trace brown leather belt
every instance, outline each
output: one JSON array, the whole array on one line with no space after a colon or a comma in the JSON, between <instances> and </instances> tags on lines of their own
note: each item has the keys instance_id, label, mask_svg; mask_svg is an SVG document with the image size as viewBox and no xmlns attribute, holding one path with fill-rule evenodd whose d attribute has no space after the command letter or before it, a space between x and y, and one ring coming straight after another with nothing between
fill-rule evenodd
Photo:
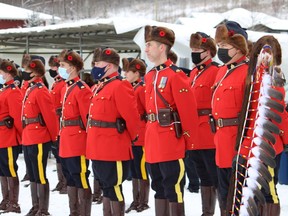
<instances>
[{"instance_id":1,"label":"brown leather belt","mask_svg":"<svg viewBox=\"0 0 288 216\"><path fill-rule=\"evenodd\" d=\"M148 119L148 115L145 113L141 115L140 116L140 120L145 121L149 120Z\"/></svg>"},{"instance_id":2,"label":"brown leather belt","mask_svg":"<svg viewBox=\"0 0 288 216\"><path fill-rule=\"evenodd\" d=\"M239 119L237 118L226 118L224 119L222 118L218 119L214 119L216 120L216 126L222 128L222 127L231 126L237 126L239 123Z\"/></svg>"},{"instance_id":3,"label":"brown leather belt","mask_svg":"<svg viewBox=\"0 0 288 216\"><path fill-rule=\"evenodd\" d=\"M153 113L149 113L148 115L147 113L147 120L153 122L155 122L157 120L156 116L157 118L157 114Z\"/></svg>"},{"instance_id":4,"label":"brown leather belt","mask_svg":"<svg viewBox=\"0 0 288 216\"><path fill-rule=\"evenodd\" d=\"M91 119L89 119L88 122L88 126L104 128L116 128L116 123L114 122L109 122L97 120Z\"/></svg>"},{"instance_id":5,"label":"brown leather belt","mask_svg":"<svg viewBox=\"0 0 288 216\"><path fill-rule=\"evenodd\" d=\"M37 117L35 118L24 118L22 119L22 123L26 126L30 124L39 122L39 118Z\"/></svg>"},{"instance_id":6,"label":"brown leather belt","mask_svg":"<svg viewBox=\"0 0 288 216\"><path fill-rule=\"evenodd\" d=\"M56 109L56 114L61 117L62 113L62 108L60 107Z\"/></svg>"},{"instance_id":7,"label":"brown leather belt","mask_svg":"<svg viewBox=\"0 0 288 216\"><path fill-rule=\"evenodd\" d=\"M62 120L61 123L61 127L72 126L80 126L81 124L79 119L74 119L76 120Z\"/></svg>"},{"instance_id":8,"label":"brown leather belt","mask_svg":"<svg viewBox=\"0 0 288 216\"><path fill-rule=\"evenodd\" d=\"M208 115L212 113L212 109L199 109L197 110L198 112L198 116L203 116Z\"/></svg>"}]
</instances>

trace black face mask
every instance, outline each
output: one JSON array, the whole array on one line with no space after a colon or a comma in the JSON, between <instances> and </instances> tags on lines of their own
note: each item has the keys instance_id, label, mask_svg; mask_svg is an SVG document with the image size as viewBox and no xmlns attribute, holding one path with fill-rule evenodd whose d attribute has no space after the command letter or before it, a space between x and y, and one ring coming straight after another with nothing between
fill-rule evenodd
<instances>
[{"instance_id":1,"label":"black face mask","mask_svg":"<svg viewBox=\"0 0 288 216\"><path fill-rule=\"evenodd\" d=\"M56 77L58 74L56 70L49 69L49 73L52 78Z\"/></svg>"},{"instance_id":2,"label":"black face mask","mask_svg":"<svg viewBox=\"0 0 288 216\"><path fill-rule=\"evenodd\" d=\"M24 71L22 71L22 76L23 80L28 81L32 79L33 77L34 76L30 77L30 74L32 73L28 73Z\"/></svg>"},{"instance_id":3,"label":"black face mask","mask_svg":"<svg viewBox=\"0 0 288 216\"><path fill-rule=\"evenodd\" d=\"M204 58L202 60L201 55L201 54L207 50L205 50L201 52L191 52L192 62L196 65L197 65L201 62L202 62Z\"/></svg>"},{"instance_id":4,"label":"black face mask","mask_svg":"<svg viewBox=\"0 0 288 216\"><path fill-rule=\"evenodd\" d=\"M229 53L228 53L230 49L233 49L233 47L229 49L223 48L219 48L217 54L219 59L225 64L231 60L234 56L233 57L229 56Z\"/></svg>"}]
</instances>

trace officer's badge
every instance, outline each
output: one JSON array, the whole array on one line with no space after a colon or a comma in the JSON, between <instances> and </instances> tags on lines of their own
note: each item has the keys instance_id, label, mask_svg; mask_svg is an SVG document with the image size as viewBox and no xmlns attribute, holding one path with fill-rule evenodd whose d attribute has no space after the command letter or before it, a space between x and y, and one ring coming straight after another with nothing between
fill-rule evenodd
<instances>
[{"instance_id":1,"label":"officer's badge","mask_svg":"<svg viewBox=\"0 0 288 216\"><path fill-rule=\"evenodd\" d=\"M160 81L160 85L159 83L158 88L163 88L161 89L165 88L168 78L166 77L162 77Z\"/></svg>"}]
</instances>

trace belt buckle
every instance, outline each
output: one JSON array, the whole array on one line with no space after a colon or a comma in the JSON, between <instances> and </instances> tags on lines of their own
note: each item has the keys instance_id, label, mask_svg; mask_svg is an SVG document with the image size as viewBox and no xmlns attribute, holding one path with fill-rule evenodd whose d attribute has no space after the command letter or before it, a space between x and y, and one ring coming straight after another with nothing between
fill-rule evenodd
<instances>
[{"instance_id":1,"label":"belt buckle","mask_svg":"<svg viewBox=\"0 0 288 216\"><path fill-rule=\"evenodd\" d=\"M27 125L29 124L28 119L29 118L24 118L24 122L26 126Z\"/></svg>"},{"instance_id":2,"label":"belt buckle","mask_svg":"<svg viewBox=\"0 0 288 216\"><path fill-rule=\"evenodd\" d=\"M152 114L149 114L149 121L155 122L156 121L156 117L154 113L150 113Z\"/></svg>"},{"instance_id":3,"label":"belt buckle","mask_svg":"<svg viewBox=\"0 0 288 216\"><path fill-rule=\"evenodd\" d=\"M217 123L218 127L222 128L224 126L223 123L223 119L221 118L217 120Z\"/></svg>"},{"instance_id":4,"label":"belt buckle","mask_svg":"<svg viewBox=\"0 0 288 216\"><path fill-rule=\"evenodd\" d=\"M92 126L91 122L91 118L89 118L87 122L87 124L90 128Z\"/></svg>"},{"instance_id":5,"label":"belt buckle","mask_svg":"<svg viewBox=\"0 0 288 216\"><path fill-rule=\"evenodd\" d=\"M65 127L65 121L63 119L61 122L61 126L64 127Z\"/></svg>"}]
</instances>

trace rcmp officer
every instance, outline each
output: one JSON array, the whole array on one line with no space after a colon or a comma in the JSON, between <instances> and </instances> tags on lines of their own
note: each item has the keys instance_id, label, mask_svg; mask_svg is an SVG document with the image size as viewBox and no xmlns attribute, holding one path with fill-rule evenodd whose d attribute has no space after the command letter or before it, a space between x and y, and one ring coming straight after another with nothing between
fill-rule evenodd
<instances>
[{"instance_id":1,"label":"rcmp officer","mask_svg":"<svg viewBox=\"0 0 288 216\"><path fill-rule=\"evenodd\" d=\"M148 164L148 169L152 179L152 189L156 191L155 198L155 208L156 216L163 215L168 215L173 216L184 215L184 211L183 192L185 179L184 178L185 169L183 159L185 156L186 145L191 146L196 144L198 119L196 109L196 102L193 94L188 84L187 78L185 74L166 57L175 40L175 36L173 31L165 27L149 26L145 26L145 36L146 46L145 51L149 60L154 63L153 69L146 74L145 78L146 88L146 92L145 96L148 119L145 136L145 148L146 160Z\"/></svg>"},{"instance_id":2,"label":"rcmp officer","mask_svg":"<svg viewBox=\"0 0 288 216\"><path fill-rule=\"evenodd\" d=\"M16 162L18 157L20 144L21 144L22 129L21 122L22 93L18 87L14 83L14 78L17 74L17 70L14 65L14 64L6 60L2 60L0 64L0 84L4 85L0 90L0 156L0 174L1 184L2 200L0 204L0 210L4 210L4 212L10 212L21 213L20 207L18 203L19 193L19 180L17 172L18 166Z\"/></svg>"},{"instance_id":3,"label":"rcmp officer","mask_svg":"<svg viewBox=\"0 0 288 216\"><path fill-rule=\"evenodd\" d=\"M212 90L211 88L214 83L219 68L217 63L212 61L212 59L216 54L217 50L215 40L203 32L197 32L190 35L190 47L192 50L191 57L195 66L190 73L190 80L191 88L196 98L199 118L198 131L198 138L199 142L195 145L190 147L187 152L188 156L188 163L192 160L196 166L197 173L201 180L202 214L203 215L214 215L216 200L216 190L218 186L217 175L217 171L215 161L215 152L214 135L211 131L209 123L209 115L211 115L211 108Z\"/></svg>"},{"instance_id":4,"label":"rcmp officer","mask_svg":"<svg viewBox=\"0 0 288 216\"><path fill-rule=\"evenodd\" d=\"M137 141L133 143L132 149L134 157L131 163L132 183L133 201L130 206L126 211L126 214L132 210L136 210L138 213L148 208L149 190L150 185L145 162L144 145L145 129L147 120L147 116L145 106L145 85L142 79L146 72L146 64L140 59L127 58L123 58L122 61L123 68L126 79L130 82L134 90L137 101L137 106L141 123L139 133L139 137Z\"/></svg>"},{"instance_id":5,"label":"rcmp officer","mask_svg":"<svg viewBox=\"0 0 288 216\"><path fill-rule=\"evenodd\" d=\"M93 77L98 79L99 83L96 88L91 101L89 112L87 146L86 153L88 158L92 160L93 171L99 179L103 189L103 215L124 215L125 206L124 201L124 197L122 191L122 183L127 177L131 159L133 158L131 146L131 142L137 137L139 124L139 114L137 110L137 102L131 84L127 81L122 79L118 74L118 70L120 58L115 49L109 48L102 50L98 50L99 60L98 65L93 68L91 73Z\"/></svg>"},{"instance_id":6,"label":"rcmp officer","mask_svg":"<svg viewBox=\"0 0 288 216\"><path fill-rule=\"evenodd\" d=\"M49 71L50 76L54 79L54 82L51 88L50 92L54 106L58 119L58 124L59 124L61 116L62 109L61 98L61 94L62 90L65 85L66 84L64 79L60 77L58 73L58 69L60 65L60 62L58 56L52 55L49 59L48 64L50 68ZM59 191L61 195L62 194L67 194L67 183L63 173L62 168L61 161L59 157L59 136L57 142L53 143L57 145L52 145L52 152L56 159L56 167L58 179L58 182L56 186L52 191Z\"/></svg>"},{"instance_id":7,"label":"rcmp officer","mask_svg":"<svg viewBox=\"0 0 288 216\"><path fill-rule=\"evenodd\" d=\"M61 126L60 135L59 156L61 157L62 165L67 172L68 173L64 173L67 181L67 188L69 200L70 215L82 215L89 216L91 213L92 196L88 178L90 173L88 169L89 162L86 158L85 152L86 150L86 143L87 135L86 131L87 119L87 114L89 109L90 99L92 94L90 89L87 84L82 81L79 77L79 73L83 66L83 61L80 56L80 55L73 51L63 50L59 56L60 63L60 67L58 68L58 72L61 77L66 80L66 87L63 88L61 97L62 109Z\"/></svg>"},{"instance_id":8,"label":"rcmp officer","mask_svg":"<svg viewBox=\"0 0 288 216\"><path fill-rule=\"evenodd\" d=\"M46 168L48 156L52 142L56 141L59 129L57 123L57 119L51 97L48 90L44 85L41 78L45 73L45 69L43 63L37 59L30 62L22 73L23 79L29 82L29 87L26 92L23 100L22 111L22 124L23 128L22 139L25 161L30 178L31 185L30 183L32 202L33 206L27 215L51 215L48 213L49 201L49 183L46 174Z\"/></svg>"},{"instance_id":9,"label":"rcmp officer","mask_svg":"<svg viewBox=\"0 0 288 216\"><path fill-rule=\"evenodd\" d=\"M229 184L232 170L232 161L236 153L235 148L237 131L239 122L238 118L242 108L243 97L245 88L245 82L247 75L248 68L246 56L248 52L247 43L247 33L237 22L227 21L226 23L218 26L216 30L215 40L219 48L218 51L218 58L225 64L219 70L215 80L214 91L212 98L212 113L216 123L216 132L214 138L214 142L216 146L216 160L218 179L218 186L220 194L220 201L221 215L226 215L226 207Z\"/></svg>"}]
</instances>

